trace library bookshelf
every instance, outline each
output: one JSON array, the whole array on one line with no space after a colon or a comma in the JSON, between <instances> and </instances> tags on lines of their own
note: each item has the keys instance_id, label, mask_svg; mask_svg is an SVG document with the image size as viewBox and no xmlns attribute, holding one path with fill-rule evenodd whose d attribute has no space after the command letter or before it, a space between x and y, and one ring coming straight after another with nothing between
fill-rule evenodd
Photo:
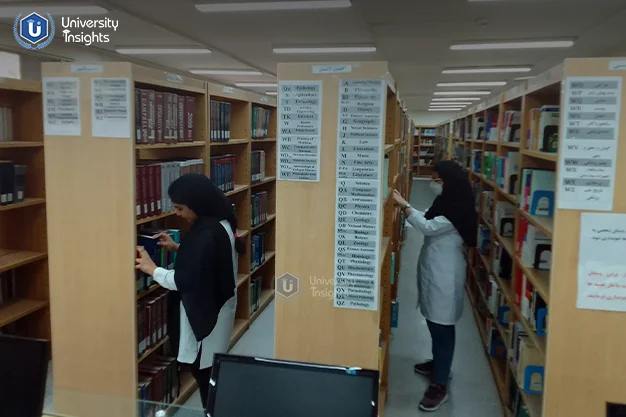
<instances>
[{"instance_id":1,"label":"library bookshelf","mask_svg":"<svg viewBox=\"0 0 626 417\"><path fill-rule=\"evenodd\" d=\"M32 81L5 78L0 84L0 333L47 340L50 340L50 326L46 218L46 200L42 114L41 83Z\"/></svg>"},{"instance_id":2,"label":"library bookshelf","mask_svg":"<svg viewBox=\"0 0 626 417\"><path fill-rule=\"evenodd\" d=\"M318 74L311 70L319 64L305 63L281 63L278 67L279 90L282 82L320 82L323 93L320 110L323 122L321 128L320 182L277 181L277 226L276 288L282 289L282 279L288 277L297 287L297 292L276 291L275 353L276 359L295 360L342 366L353 366L380 371L379 412L382 416L387 393L392 320L400 261L400 244L404 222L392 199L392 191L395 187L406 196L411 186L412 123L403 111L402 103L385 62L364 62L348 65L352 72L339 74ZM334 305L335 280L334 275L335 227L338 154L338 139L340 84L340 80L383 80L384 89L380 139L381 157L379 163L385 166L380 175L380 234L378 238L378 277L374 286L378 286L378 305L371 310L339 308Z\"/></svg>"},{"instance_id":3,"label":"library bookshelf","mask_svg":"<svg viewBox=\"0 0 626 417\"><path fill-rule=\"evenodd\" d=\"M436 130L436 126L416 126L413 133L415 140L413 150L413 176L421 178L430 178L432 173L433 161L435 157Z\"/></svg>"},{"instance_id":4,"label":"library bookshelf","mask_svg":"<svg viewBox=\"0 0 626 417\"><path fill-rule=\"evenodd\" d=\"M623 72L610 70L612 59L567 59L562 64L495 97L466 110L438 127L442 143L449 136L449 155L467 169L469 178L476 191L479 226L479 247L469 256L467 290L506 416L555 417L607 416L607 403L625 404L626 400L622 387L625 381L621 369L626 365L620 352L626 345L626 337L615 329L625 326L626 319L622 313L577 309L579 248L581 214L590 210L566 210L558 207L559 185L566 173L559 162L564 145L562 140L567 128L565 112L573 111L565 95L572 77L589 77L596 80L606 77L619 77L623 86L626 78ZM622 105L621 114L617 113L621 129L617 134L615 189L612 213L626 213L626 198L623 191L626 184L625 111ZM552 213L528 205L537 191L552 191ZM626 99L626 95L621 91L621 103ZM598 356L598 343L603 345Z\"/></svg>"},{"instance_id":5,"label":"library bookshelf","mask_svg":"<svg viewBox=\"0 0 626 417\"><path fill-rule=\"evenodd\" d=\"M156 324L157 336L145 343L146 310L166 323L166 291L148 281L138 280L134 267L135 249L142 237L158 230L178 229L184 235L186 225L175 215L167 198L167 185L179 175L189 172L201 172L211 177L223 190L234 206L238 219L238 235L246 241L247 253L239 258L237 284L238 306L231 341L231 348L274 297L276 193L276 110L275 99L177 74L172 74L123 62L92 64L47 63L43 65L44 95L58 80L78 84L79 132L46 134L46 180L49 185L48 216L51 304L55 410L62 414L98 417L119 409L120 414L139 417L151 411L136 407L139 399L180 406L193 392L197 385L186 369L168 361L180 381L169 384L178 388L159 398L146 394L146 375L165 358L171 361L172 347L165 328ZM106 108L112 104L97 97L116 94L123 103L126 91L130 92L130 105L121 113L130 117L130 127L115 135L113 125L102 133L97 130L97 114L92 109ZM261 121L252 117L262 108L267 116ZM178 101L180 122L169 107L170 100L174 109ZM175 138L176 126L185 128Z\"/></svg>"}]
</instances>

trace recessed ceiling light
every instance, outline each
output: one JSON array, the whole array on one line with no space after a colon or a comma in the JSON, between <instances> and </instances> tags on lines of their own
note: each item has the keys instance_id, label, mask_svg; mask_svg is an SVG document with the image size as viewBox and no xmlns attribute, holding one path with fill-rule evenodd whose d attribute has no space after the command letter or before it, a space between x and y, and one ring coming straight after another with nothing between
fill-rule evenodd
<instances>
[{"instance_id":1,"label":"recessed ceiling light","mask_svg":"<svg viewBox=\"0 0 626 417\"><path fill-rule=\"evenodd\" d=\"M174 54L178 55L185 54L191 55L200 54L209 54L212 52L208 49L204 48L185 48L163 47L130 47L128 48L117 48L116 51L118 53L128 55L165 55Z\"/></svg>"},{"instance_id":2,"label":"recessed ceiling light","mask_svg":"<svg viewBox=\"0 0 626 417\"><path fill-rule=\"evenodd\" d=\"M477 101L482 100L481 98L471 97L472 98L460 97L456 97L450 98L446 97L440 98L436 97L431 100L434 102L441 102L468 101Z\"/></svg>"},{"instance_id":3,"label":"recessed ceiling light","mask_svg":"<svg viewBox=\"0 0 626 417\"><path fill-rule=\"evenodd\" d=\"M198 75L252 75L250 76L257 75L263 75L262 72L254 70L234 70L212 69L190 69L190 73Z\"/></svg>"},{"instance_id":4,"label":"recessed ceiling light","mask_svg":"<svg viewBox=\"0 0 626 417\"><path fill-rule=\"evenodd\" d=\"M303 10L309 10L332 9L347 8L351 7L351 2L348 0L308 0L306 1L283 1L261 2L234 2L206 4L196 4L195 6L198 11L207 13L226 12L245 12L268 11Z\"/></svg>"},{"instance_id":5,"label":"recessed ceiling light","mask_svg":"<svg viewBox=\"0 0 626 417\"><path fill-rule=\"evenodd\" d=\"M455 68L445 69L441 72L444 74L486 74L509 73L522 73L529 72L533 69L530 67L477 67L475 68Z\"/></svg>"},{"instance_id":6,"label":"recessed ceiling light","mask_svg":"<svg viewBox=\"0 0 626 417\"><path fill-rule=\"evenodd\" d=\"M503 86L508 83L504 81L495 81L493 82L450 82L438 83L436 87L482 87L499 86Z\"/></svg>"},{"instance_id":7,"label":"recessed ceiling light","mask_svg":"<svg viewBox=\"0 0 626 417\"><path fill-rule=\"evenodd\" d=\"M429 108L428 111L432 111L434 112L438 111L447 112L451 112L460 111L464 109L462 108Z\"/></svg>"},{"instance_id":8,"label":"recessed ceiling light","mask_svg":"<svg viewBox=\"0 0 626 417\"><path fill-rule=\"evenodd\" d=\"M262 83L246 82L243 82L234 84L238 87L259 88L277 88L279 84L275 83Z\"/></svg>"},{"instance_id":9,"label":"recessed ceiling light","mask_svg":"<svg viewBox=\"0 0 626 417\"><path fill-rule=\"evenodd\" d=\"M443 91L441 92L435 92L434 95L439 96L455 96L460 95L458 96L467 95L487 95L491 94L491 91Z\"/></svg>"},{"instance_id":10,"label":"recessed ceiling light","mask_svg":"<svg viewBox=\"0 0 626 417\"><path fill-rule=\"evenodd\" d=\"M277 96L278 93L275 91L269 91L265 93L266 95L273 96Z\"/></svg>"},{"instance_id":11,"label":"recessed ceiling light","mask_svg":"<svg viewBox=\"0 0 626 417\"><path fill-rule=\"evenodd\" d=\"M372 46L340 46L338 47L294 47L274 48L273 52L277 54L309 54L342 53L369 53L376 52L376 47Z\"/></svg>"},{"instance_id":12,"label":"recessed ceiling light","mask_svg":"<svg viewBox=\"0 0 626 417\"><path fill-rule=\"evenodd\" d=\"M482 43L472 44L457 44L450 47L451 50L491 50L514 49L530 49L553 48L566 48L574 46L574 42L570 40L556 40L552 41L539 41L505 42Z\"/></svg>"},{"instance_id":13,"label":"recessed ceiling light","mask_svg":"<svg viewBox=\"0 0 626 417\"><path fill-rule=\"evenodd\" d=\"M20 7L10 6L0 6L0 18L13 18L21 13L24 17L30 13L28 12L37 12L48 13L53 16L66 16L89 15L96 15L107 14L108 10L102 7L93 5L83 5L47 6L25 5Z\"/></svg>"},{"instance_id":14,"label":"recessed ceiling light","mask_svg":"<svg viewBox=\"0 0 626 417\"><path fill-rule=\"evenodd\" d=\"M529 76L525 77L519 77L514 79L514 81L519 81L528 80L534 78L534 76Z\"/></svg>"}]
</instances>

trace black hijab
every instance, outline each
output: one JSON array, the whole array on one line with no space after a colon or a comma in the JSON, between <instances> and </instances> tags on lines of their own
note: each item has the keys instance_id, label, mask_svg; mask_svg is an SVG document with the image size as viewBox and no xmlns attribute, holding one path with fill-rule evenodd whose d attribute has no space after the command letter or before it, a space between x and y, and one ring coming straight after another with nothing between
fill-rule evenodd
<instances>
[{"instance_id":1,"label":"black hijab","mask_svg":"<svg viewBox=\"0 0 626 417\"><path fill-rule=\"evenodd\" d=\"M477 221L474 198L471 186L466 174L462 167L456 162L449 160L444 160L437 163L433 169L443 181L443 189L441 194L437 196L429 210L425 213L425 218L429 220L439 216L445 216L455 227L467 246L471 247L475 247L477 243Z\"/></svg>"},{"instance_id":2,"label":"black hijab","mask_svg":"<svg viewBox=\"0 0 626 417\"><path fill-rule=\"evenodd\" d=\"M188 174L180 177L169 186L168 194L174 203L185 205L197 215L197 219L183 238L178 251L174 267L175 271L174 277L177 289L169 306L177 312L176 301L178 295L183 304L191 326L197 340L201 341L211 333L216 324L220 310L235 293L235 280L233 268L233 258L231 242L228 233L220 223L221 220L228 220L232 229L236 231L236 219L230 203L223 193L209 178L202 174ZM177 338L179 314L174 313L172 319L173 331L170 337Z\"/></svg>"}]
</instances>

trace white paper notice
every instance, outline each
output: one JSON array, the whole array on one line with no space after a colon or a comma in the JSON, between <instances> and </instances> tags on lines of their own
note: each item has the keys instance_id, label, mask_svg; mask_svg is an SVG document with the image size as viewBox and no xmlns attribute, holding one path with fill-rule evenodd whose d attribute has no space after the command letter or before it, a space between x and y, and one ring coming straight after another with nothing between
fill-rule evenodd
<instances>
[{"instance_id":1,"label":"white paper notice","mask_svg":"<svg viewBox=\"0 0 626 417\"><path fill-rule=\"evenodd\" d=\"M622 89L621 77L580 77L582 78L565 78L565 108L562 112L564 117L560 135L562 142L559 158L560 181L558 193L558 209L612 211L615 183L616 161L619 133L620 103Z\"/></svg>"},{"instance_id":2,"label":"white paper notice","mask_svg":"<svg viewBox=\"0 0 626 417\"><path fill-rule=\"evenodd\" d=\"M45 135L60 136L81 136L81 119L79 97L79 78L75 77L45 77L42 82L43 92L44 128Z\"/></svg>"},{"instance_id":3,"label":"white paper notice","mask_svg":"<svg viewBox=\"0 0 626 417\"><path fill-rule=\"evenodd\" d=\"M97 137L120 138L131 138L131 121L130 80L121 78L94 78L91 83L92 101L92 136Z\"/></svg>"},{"instance_id":4,"label":"white paper notice","mask_svg":"<svg viewBox=\"0 0 626 417\"><path fill-rule=\"evenodd\" d=\"M278 171L277 180L320 182L321 111L322 81L280 81L279 86L278 123L279 132L277 157Z\"/></svg>"},{"instance_id":5,"label":"white paper notice","mask_svg":"<svg viewBox=\"0 0 626 417\"><path fill-rule=\"evenodd\" d=\"M339 93L336 182L335 257L335 278L334 307L370 310L378 310L380 233L381 191L381 184L383 161L384 115L386 100L386 84L381 80L340 80Z\"/></svg>"},{"instance_id":6,"label":"white paper notice","mask_svg":"<svg viewBox=\"0 0 626 417\"><path fill-rule=\"evenodd\" d=\"M580 245L578 271L578 289L577 308L588 309L614 311L626 311L626 214L582 213L581 218Z\"/></svg>"}]
</instances>

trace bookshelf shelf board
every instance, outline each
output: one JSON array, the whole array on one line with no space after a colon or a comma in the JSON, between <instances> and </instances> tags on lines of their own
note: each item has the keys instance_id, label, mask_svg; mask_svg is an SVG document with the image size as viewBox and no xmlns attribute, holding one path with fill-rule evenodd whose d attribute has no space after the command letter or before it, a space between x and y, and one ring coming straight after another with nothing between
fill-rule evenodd
<instances>
[{"instance_id":1,"label":"bookshelf shelf board","mask_svg":"<svg viewBox=\"0 0 626 417\"><path fill-rule=\"evenodd\" d=\"M0 91L16 91L20 92L41 93L42 89L41 82L34 81L9 78L3 78L0 84Z\"/></svg>"},{"instance_id":2,"label":"bookshelf shelf board","mask_svg":"<svg viewBox=\"0 0 626 417\"><path fill-rule=\"evenodd\" d=\"M20 267L46 258L47 255L44 253L27 251L11 250L0 249L0 273Z\"/></svg>"},{"instance_id":3,"label":"bookshelf shelf board","mask_svg":"<svg viewBox=\"0 0 626 417\"><path fill-rule=\"evenodd\" d=\"M227 142L211 142L210 145L212 147L228 146L237 145L244 145L250 143L250 139L232 139Z\"/></svg>"},{"instance_id":4,"label":"bookshelf shelf board","mask_svg":"<svg viewBox=\"0 0 626 417\"><path fill-rule=\"evenodd\" d=\"M231 341L230 345L232 349L232 347L241 337L246 331L249 323L247 319L236 318L233 326L233 330L231 336Z\"/></svg>"},{"instance_id":5,"label":"bookshelf shelf board","mask_svg":"<svg viewBox=\"0 0 626 417\"><path fill-rule=\"evenodd\" d=\"M232 196L248 189L250 187L247 185L235 184L234 189L231 191L225 193L226 196Z\"/></svg>"},{"instance_id":6,"label":"bookshelf shelf board","mask_svg":"<svg viewBox=\"0 0 626 417\"><path fill-rule=\"evenodd\" d=\"M536 151L528 150L524 150L523 149L522 154L529 157L543 160L556 162L558 158L558 154L556 153L552 153Z\"/></svg>"},{"instance_id":7,"label":"bookshelf shelf board","mask_svg":"<svg viewBox=\"0 0 626 417\"><path fill-rule=\"evenodd\" d=\"M389 154L394 149L394 145L392 144L388 144L390 145L385 145L385 154Z\"/></svg>"},{"instance_id":8,"label":"bookshelf shelf board","mask_svg":"<svg viewBox=\"0 0 626 417\"><path fill-rule=\"evenodd\" d=\"M485 146L498 146L499 142L495 141L483 141Z\"/></svg>"},{"instance_id":9,"label":"bookshelf shelf board","mask_svg":"<svg viewBox=\"0 0 626 417\"><path fill-rule=\"evenodd\" d=\"M22 202L8 205L4 206L0 206L0 212L5 211L13 210L14 209L18 209L31 206L45 204L45 199L43 198L27 198Z\"/></svg>"},{"instance_id":10,"label":"bookshelf shelf board","mask_svg":"<svg viewBox=\"0 0 626 417\"><path fill-rule=\"evenodd\" d=\"M512 237L504 237L500 235L500 234L496 232L495 234L496 238L512 258L515 254L514 246L514 242Z\"/></svg>"},{"instance_id":11,"label":"bookshelf shelf board","mask_svg":"<svg viewBox=\"0 0 626 417\"><path fill-rule=\"evenodd\" d=\"M251 232L248 230L237 230L237 236L242 238L248 235Z\"/></svg>"},{"instance_id":12,"label":"bookshelf shelf board","mask_svg":"<svg viewBox=\"0 0 626 417\"><path fill-rule=\"evenodd\" d=\"M266 176L265 179L259 182L252 184L251 187L255 187L259 186L276 181L276 177L274 176Z\"/></svg>"},{"instance_id":13,"label":"bookshelf shelf board","mask_svg":"<svg viewBox=\"0 0 626 417\"><path fill-rule=\"evenodd\" d=\"M488 179L485 175L481 175L482 180L489 186L493 188L494 190L498 188L499 188L496 184L495 182L490 179Z\"/></svg>"},{"instance_id":14,"label":"bookshelf shelf board","mask_svg":"<svg viewBox=\"0 0 626 417\"><path fill-rule=\"evenodd\" d=\"M0 307L0 328L10 324L37 311L46 307L49 303L47 301L24 299L18 299L18 300L9 302L1 306Z\"/></svg>"},{"instance_id":15,"label":"bookshelf shelf board","mask_svg":"<svg viewBox=\"0 0 626 417\"><path fill-rule=\"evenodd\" d=\"M507 300L508 304L513 304L514 302L514 295L511 281L503 279L497 275L496 274L492 274L493 277L495 277L499 287L504 294Z\"/></svg>"},{"instance_id":16,"label":"bookshelf shelf board","mask_svg":"<svg viewBox=\"0 0 626 417\"><path fill-rule=\"evenodd\" d=\"M277 138L263 138L261 139L252 139L251 142L254 143L266 143L277 142Z\"/></svg>"},{"instance_id":17,"label":"bookshelf shelf board","mask_svg":"<svg viewBox=\"0 0 626 417\"><path fill-rule=\"evenodd\" d=\"M532 284L533 286L539 293L546 303L549 303L550 275L550 270L537 270L527 266L522 263L521 259L518 257L516 258L518 264Z\"/></svg>"},{"instance_id":18,"label":"bookshelf shelf board","mask_svg":"<svg viewBox=\"0 0 626 417\"><path fill-rule=\"evenodd\" d=\"M157 290L162 288L164 288L157 284L153 284L148 290L145 291L139 292L136 297L138 301L139 300L147 296Z\"/></svg>"},{"instance_id":19,"label":"bookshelf shelf board","mask_svg":"<svg viewBox=\"0 0 626 417\"><path fill-rule=\"evenodd\" d=\"M517 196L506 192L504 189L500 188L498 188L498 190L502 196L508 200L515 205L519 204L518 203L518 199Z\"/></svg>"},{"instance_id":20,"label":"bookshelf shelf board","mask_svg":"<svg viewBox=\"0 0 626 417\"><path fill-rule=\"evenodd\" d=\"M275 294L273 289L262 289L259 300L259 307L252 315L251 319L251 323L259 317L260 315L270 303L273 299Z\"/></svg>"},{"instance_id":21,"label":"bookshelf shelf board","mask_svg":"<svg viewBox=\"0 0 626 417\"><path fill-rule=\"evenodd\" d=\"M138 360L139 363L146 359L150 356L155 352L168 341L169 341L169 336L165 336L162 340L158 342L155 346L145 352Z\"/></svg>"},{"instance_id":22,"label":"bookshelf shelf board","mask_svg":"<svg viewBox=\"0 0 626 417\"><path fill-rule=\"evenodd\" d=\"M139 225L143 224L162 219L169 217L175 214L174 210L169 212L163 213L158 215L139 219L136 220L136 224Z\"/></svg>"},{"instance_id":23,"label":"bookshelf shelf board","mask_svg":"<svg viewBox=\"0 0 626 417\"><path fill-rule=\"evenodd\" d=\"M273 251L266 251L265 254L265 261L261 264L255 268L250 272L250 275L253 275L255 273L265 265L272 259L274 258L275 254L275 252Z\"/></svg>"},{"instance_id":24,"label":"bookshelf shelf board","mask_svg":"<svg viewBox=\"0 0 626 417\"><path fill-rule=\"evenodd\" d=\"M249 274L238 274L237 279L236 285L237 289L239 287L247 281L249 277Z\"/></svg>"},{"instance_id":25,"label":"bookshelf shelf board","mask_svg":"<svg viewBox=\"0 0 626 417\"><path fill-rule=\"evenodd\" d=\"M194 147L203 147L207 144L203 141L195 141L193 142L180 142L172 144L147 144L135 145L135 150L171 149L176 149Z\"/></svg>"},{"instance_id":26,"label":"bookshelf shelf board","mask_svg":"<svg viewBox=\"0 0 626 417\"><path fill-rule=\"evenodd\" d=\"M276 214L270 214L265 221L262 222L252 227L252 231L254 231L260 228L274 220L276 218Z\"/></svg>"},{"instance_id":27,"label":"bookshelf shelf board","mask_svg":"<svg viewBox=\"0 0 626 417\"><path fill-rule=\"evenodd\" d=\"M551 239L553 235L553 217L548 217L534 216L524 210L520 210L523 217L536 227L542 232L546 234Z\"/></svg>"},{"instance_id":28,"label":"bookshelf shelf board","mask_svg":"<svg viewBox=\"0 0 626 417\"><path fill-rule=\"evenodd\" d=\"M518 142L500 142L500 145L507 148L515 149L519 149L520 147L520 143Z\"/></svg>"},{"instance_id":29,"label":"bookshelf shelf board","mask_svg":"<svg viewBox=\"0 0 626 417\"><path fill-rule=\"evenodd\" d=\"M485 268L490 275L492 272L491 264L492 266L491 258L479 252L479 255L482 261Z\"/></svg>"},{"instance_id":30,"label":"bookshelf shelf board","mask_svg":"<svg viewBox=\"0 0 626 417\"><path fill-rule=\"evenodd\" d=\"M43 147L44 143L41 141L0 141L0 149L14 148L18 149L19 148L30 148Z\"/></svg>"}]
</instances>

